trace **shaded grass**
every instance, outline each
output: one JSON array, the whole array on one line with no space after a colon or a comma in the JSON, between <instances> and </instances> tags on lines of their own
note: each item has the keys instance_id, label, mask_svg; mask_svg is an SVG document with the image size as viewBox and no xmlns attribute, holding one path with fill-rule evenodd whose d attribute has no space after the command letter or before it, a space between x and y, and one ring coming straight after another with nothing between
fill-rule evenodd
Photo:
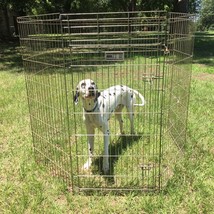
<instances>
[{"instance_id":1,"label":"shaded grass","mask_svg":"<svg viewBox=\"0 0 214 214\"><path fill-rule=\"evenodd\" d=\"M210 66L209 70L208 68L208 73L214 73L214 31L209 31L211 32L197 32L195 35L195 41L194 60L194 64L205 64L207 67Z\"/></svg>"},{"instance_id":2,"label":"shaded grass","mask_svg":"<svg viewBox=\"0 0 214 214\"><path fill-rule=\"evenodd\" d=\"M19 49L19 43L16 41L14 41L9 43L4 43L4 42L0 44L0 71L8 70L11 72L21 72L23 71L22 64L23 64L21 59L22 59Z\"/></svg>"},{"instance_id":3,"label":"shaded grass","mask_svg":"<svg viewBox=\"0 0 214 214\"><path fill-rule=\"evenodd\" d=\"M0 77L0 89L1 93L0 102L0 134L1 138L0 143L0 212L5 213L105 213L201 213L213 213L214 187L214 168L213 161L214 153L213 132L214 134L213 125L214 119L213 112L214 88L213 79L203 79L195 78L196 75L203 73L214 73L210 70L210 63L203 64L199 57L194 61L190 103L188 134L188 140L186 145L184 157L177 162L174 174L172 178L168 183L166 188L159 194L151 194L135 195L131 192L125 196L116 196L110 193L102 197L97 193L91 196L77 195L72 195L64 185L56 180L51 178L48 173L35 163L32 148L31 136L29 130L29 122L26 99L24 79L23 74L13 71L21 71L22 69L19 64L14 63L8 64L6 60L0 63L1 68ZM200 50L199 46L196 50L196 55ZM10 49L12 55L14 49ZM8 54L8 60L12 58ZM199 68L203 65L203 71ZM207 58L204 55L200 58ZM196 47L200 44L196 42ZM209 58L213 61L213 56Z\"/></svg>"}]
</instances>

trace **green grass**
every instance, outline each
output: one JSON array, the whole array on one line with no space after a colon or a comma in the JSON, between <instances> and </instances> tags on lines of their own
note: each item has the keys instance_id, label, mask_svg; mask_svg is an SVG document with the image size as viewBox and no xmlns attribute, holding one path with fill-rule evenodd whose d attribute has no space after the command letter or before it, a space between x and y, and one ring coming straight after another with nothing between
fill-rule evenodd
<instances>
[{"instance_id":1,"label":"green grass","mask_svg":"<svg viewBox=\"0 0 214 214\"><path fill-rule=\"evenodd\" d=\"M110 119L111 137L110 154L113 156L119 156L122 158L114 157L111 158L111 170L110 174L115 181L111 186L108 182L109 188L133 188L138 189L139 185L146 188L148 182L148 186L157 188L158 178L157 179L159 158L159 148L151 145L158 144L159 138L157 120L160 121L160 117L157 113L153 116L147 115L142 117L146 108L134 108L139 113L135 125L138 136L132 138L131 136L125 137L118 137L119 130L118 123L115 123L115 118ZM66 167L70 164L69 153L69 149L65 132L68 128L65 123L67 115L60 112L61 108L66 109L65 95L63 90L55 90L58 89L63 89L64 79L64 75L57 72L50 75L46 71L37 75L29 75L29 82L30 88L34 88L31 95L31 89L28 95L32 98L30 104L32 113L34 118L39 118L39 121L34 120L32 124L37 136L43 136L43 139L37 138L35 146L44 153L40 156L37 152L37 160L48 163L49 165L53 159L58 167L57 174L61 174L59 171L60 165L71 174L69 167ZM108 179L103 179L103 176L100 176L102 158L100 157L103 151L103 143L95 143L95 153L96 157L92 169L93 175L89 176L88 172L84 172L80 169L87 160L87 156L86 136L73 137L77 134L85 134L86 132L84 123L82 121L82 107L81 100L74 110L73 100L69 98L68 103L70 116L69 120L71 137L70 140L72 146L71 150L73 155L72 160L72 173L76 176L81 176L79 184L77 177L75 180L75 186L87 188L95 188L105 187ZM118 69L125 72L127 77L122 80L117 68L109 68L98 69L94 72L87 72L91 79L95 79L98 86L105 88L110 84L114 85L124 83L126 81L130 83L133 76L124 69ZM72 78L70 73L66 74L68 90L72 90L79 81L80 75L78 72L73 72ZM147 103L154 101L158 93L156 89L157 85L145 84L148 88L145 97L151 97L147 99ZM142 170L138 165L152 163L151 172L142 176ZM130 133L128 117L124 115L124 123L125 133ZM40 103L34 103L33 98L40 93L39 99ZM95 142L102 142L102 136L95 137ZM103 82L103 79L108 79L108 76L116 76L117 78L112 78L108 81ZM156 112L160 111L160 105L158 106L157 102L152 102L156 104ZM152 113L152 107L146 111ZM139 85L134 85L133 88L139 88ZM47 120L52 128L46 125ZM149 126L145 126L145 124L156 124ZM61 178L66 176L62 173ZM76 131L75 129L73 124L76 124ZM143 135L145 140L141 140ZM128 66L121 65L123 68ZM132 153L136 156L131 157ZM134 182L132 177L136 178ZM134 78L137 79L136 73ZM140 126L136 124L144 124ZM76 155L76 150L79 156ZM51 169L52 173L55 170ZM74 81L74 87L72 84ZM41 83L47 83L42 85Z\"/></svg>"},{"instance_id":2,"label":"green grass","mask_svg":"<svg viewBox=\"0 0 214 214\"><path fill-rule=\"evenodd\" d=\"M0 107L0 134L1 138L0 143L0 212L5 213L115 213L213 213L214 187L214 167L213 163L214 151L214 131L213 124L214 120L213 111L214 89L213 48L208 48L213 46L214 32L196 37L195 54L190 101L188 131L188 137L184 156L176 162L174 174L164 190L159 194L144 194L136 195L132 193L122 196L116 196L110 193L102 197L98 193L88 196L81 194L73 196L68 188L56 179L51 178L50 174L35 162L30 131L25 89L24 77L19 55L16 49L16 44L0 44Z\"/></svg>"}]
</instances>

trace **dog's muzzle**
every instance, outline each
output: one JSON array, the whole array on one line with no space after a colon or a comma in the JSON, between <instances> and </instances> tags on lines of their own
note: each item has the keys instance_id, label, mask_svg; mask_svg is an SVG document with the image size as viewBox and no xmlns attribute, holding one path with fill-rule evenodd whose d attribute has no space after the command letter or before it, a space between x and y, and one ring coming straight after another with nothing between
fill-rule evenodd
<instances>
[{"instance_id":1,"label":"dog's muzzle","mask_svg":"<svg viewBox=\"0 0 214 214\"><path fill-rule=\"evenodd\" d=\"M86 93L85 98L94 98L96 95L95 88L92 86L91 85L88 89L88 93Z\"/></svg>"},{"instance_id":2,"label":"dog's muzzle","mask_svg":"<svg viewBox=\"0 0 214 214\"><path fill-rule=\"evenodd\" d=\"M88 91L89 89L89 95L91 96L95 96L95 88L93 87L89 87Z\"/></svg>"}]
</instances>

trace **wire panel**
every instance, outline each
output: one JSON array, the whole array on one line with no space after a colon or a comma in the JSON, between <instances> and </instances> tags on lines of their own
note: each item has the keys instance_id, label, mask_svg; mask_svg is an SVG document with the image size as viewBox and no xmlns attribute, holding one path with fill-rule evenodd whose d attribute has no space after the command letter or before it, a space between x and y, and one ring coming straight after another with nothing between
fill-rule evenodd
<instances>
[{"instance_id":1,"label":"wire panel","mask_svg":"<svg viewBox=\"0 0 214 214\"><path fill-rule=\"evenodd\" d=\"M173 162L180 154L185 144L188 109L193 43L193 17L187 14L173 13L167 13L163 11L139 11L141 12L109 13L53 14L19 17L20 41L26 73L26 81L33 139L36 160L47 167L52 175L60 178L70 186L74 192L83 191L159 191L165 184L172 174ZM105 134L98 129L93 133L94 143L94 152L90 168L86 170L83 167L89 156L90 150L88 143L89 135L86 130L90 124L85 124L82 113L91 114L96 113L84 111L81 96L77 105L74 101L78 83L85 79L93 80L102 96L107 93L106 89L113 86L118 91L110 92L122 94L122 88L126 86L135 90L145 98L145 106L134 106L131 112L125 108L115 108L104 113L112 116L108 120L110 136L108 148L108 155L104 155L104 148ZM103 160L109 159L109 173L103 173ZM124 131L121 135L118 119L122 118ZM130 117L134 117L134 133L130 129ZM109 107L111 102L119 103L119 100L108 97ZM136 94L136 103L139 104L143 101ZM103 115L98 111L95 120ZM131 99L127 99L127 106ZM97 121L92 121L91 125Z\"/></svg>"}]
</instances>

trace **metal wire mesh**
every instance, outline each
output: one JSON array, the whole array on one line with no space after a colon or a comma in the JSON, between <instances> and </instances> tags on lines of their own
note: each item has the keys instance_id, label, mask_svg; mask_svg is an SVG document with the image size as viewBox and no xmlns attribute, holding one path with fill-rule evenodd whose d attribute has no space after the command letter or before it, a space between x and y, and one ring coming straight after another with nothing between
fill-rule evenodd
<instances>
[{"instance_id":1,"label":"metal wire mesh","mask_svg":"<svg viewBox=\"0 0 214 214\"><path fill-rule=\"evenodd\" d=\"M163 11L142 11L140 12L111 13L67 14L51 14L36 16L27 16L18 18L20 34L20 41L23 52L23 59L26 72L26 81L34 147L36 160L47 167L50 171L51 175L59 177L72 187L72 191L91 190L140 190L151 191L160 190L171 175L172 160L176 159L185 144L192 56L193 44L192 34L193 30L193 19L189 14L167 13ZM111 137L109 149L110 170L108 174L102 174L103 148L103 134L99 131L95 131L95 144L92 167L88 170L83 170L82 166L88 157L88 151L86 127L82 119L83 110L81 104L75 105L72 100L76 90L76 86L80 80L89 78L96 82L100 91L115 85L126 85L140 92L146 100L146 105L134 107L134 120L135 134L130 134L130 125L126 111L122 111L125 134L119 135L119 127L113 113L109 122Z\"/></svg>"}]
</instances>

